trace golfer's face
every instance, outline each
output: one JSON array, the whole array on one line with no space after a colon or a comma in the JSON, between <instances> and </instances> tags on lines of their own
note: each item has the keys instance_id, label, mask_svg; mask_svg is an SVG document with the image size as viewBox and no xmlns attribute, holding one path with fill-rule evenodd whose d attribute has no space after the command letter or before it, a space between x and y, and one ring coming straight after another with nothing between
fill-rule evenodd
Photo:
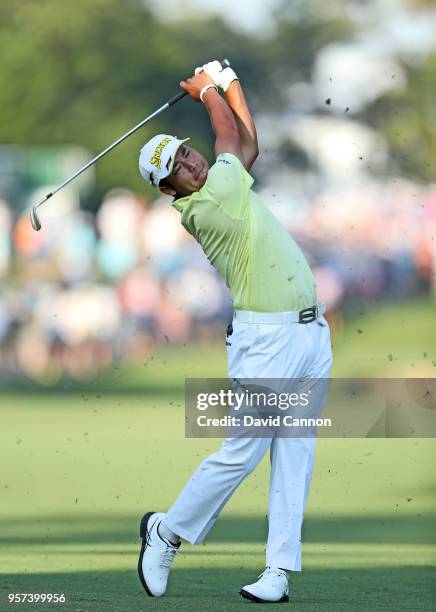
<instances>
[{"instance_id":1,"label":"golfer's face","mask_svg":"<svg viewBox=\"0 0 436 612\"><path fill-rule=\"evenodd\" d=\"M176 192L182 196L189 195L199 190L204 184L207 177L209 166L207 161L200 153L184 144L182 144L176 153L172 174L168 177L169 182Z\"/></svg>"}]
</instances>

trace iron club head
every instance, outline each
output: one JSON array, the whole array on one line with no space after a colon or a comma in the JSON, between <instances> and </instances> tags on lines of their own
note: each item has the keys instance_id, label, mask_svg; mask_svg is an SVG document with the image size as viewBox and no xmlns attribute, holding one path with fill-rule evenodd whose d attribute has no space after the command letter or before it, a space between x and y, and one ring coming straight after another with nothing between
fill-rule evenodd
<instances>
[{"instance_id":1,"label":"iron club head","mask_svg":"<svg viewBox=\"0 0 436 612\"><path fill-rule=\"evenodd\" d=\"M30 218L32 226L35 231L39 231L41 228L41 223L37 214L36 209L49 199L49 198L53 196L56 191L55 189L55 191L51 192L45 196L42 200L32 207L30 214Z\"/></svg>"},{"instance_id":2,"label":"iron club head","mask_svg":"<svg viewBox=\"0 0 436 612\"><path fill-rule=\"evenodd\" d=\"M39 231L41 228L41 224L37 215L36 211L36 207L32 207L30 214L30 218L32 226L35 231Z\"/></svg>"}]
</instances>

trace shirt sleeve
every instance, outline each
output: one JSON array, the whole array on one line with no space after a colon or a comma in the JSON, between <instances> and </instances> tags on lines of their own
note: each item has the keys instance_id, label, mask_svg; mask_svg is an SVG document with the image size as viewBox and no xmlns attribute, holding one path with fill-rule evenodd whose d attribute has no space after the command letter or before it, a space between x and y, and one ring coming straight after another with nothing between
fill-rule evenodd
<instances>
[{"instance_id":1,"label":"shirt sleeve","mask_svg":"<svg viewBox=\"0 0 436 612\"><path fill-rule=\"evenodd\" d=\"M247 214L248 210L249 193L254 180L244 167L241 162L235 155L228 153L221 153L217 158L215 163L209 170L207 179L203 189L207 190L209 197L214 200L231 216L235 218L245 218Z\"/></svg>"}]
</instances>

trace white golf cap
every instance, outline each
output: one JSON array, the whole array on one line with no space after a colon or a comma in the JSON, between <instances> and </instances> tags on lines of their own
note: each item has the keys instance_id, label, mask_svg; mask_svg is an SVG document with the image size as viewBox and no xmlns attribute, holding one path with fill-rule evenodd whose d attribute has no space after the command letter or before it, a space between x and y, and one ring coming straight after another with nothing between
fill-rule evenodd
<instances>
[{"instance_id":1,"label":"white golf cap","mask_svg":"<svg viewBox=\"0 0 436 612\"><path fill-rule=\"evenodd\" d=\"M180 140L171 135L163 134L158 134L146 143L141 150L139 160L139 170L144 179L153 186L158 187L160 181L170 175L173 168L175 156L178 149L182 143L186 142L189 138Z\"/></svg>"}]
</instances>

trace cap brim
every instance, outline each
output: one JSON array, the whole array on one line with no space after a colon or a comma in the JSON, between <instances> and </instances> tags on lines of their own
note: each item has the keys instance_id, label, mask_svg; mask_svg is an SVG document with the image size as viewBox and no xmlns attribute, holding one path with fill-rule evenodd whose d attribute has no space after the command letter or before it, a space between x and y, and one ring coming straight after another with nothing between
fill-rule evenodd
<instances>
[{"instance_id":1,"label":"cap brim","mask_svg":"<svg viewBox=\"0 0 436 612\"><path fill-rule=\"evenodd\" d=\"M187 141L191 139L189 137L178 141L178 145L177 146L171 154L170 159L170 164L168 170L168 174L167 174L163 177L161 177L160 181L165 180L163 179L168 178L172 172L174 166L175 158L177 152L181 145Z\"/></svg>"}]
</instances>

